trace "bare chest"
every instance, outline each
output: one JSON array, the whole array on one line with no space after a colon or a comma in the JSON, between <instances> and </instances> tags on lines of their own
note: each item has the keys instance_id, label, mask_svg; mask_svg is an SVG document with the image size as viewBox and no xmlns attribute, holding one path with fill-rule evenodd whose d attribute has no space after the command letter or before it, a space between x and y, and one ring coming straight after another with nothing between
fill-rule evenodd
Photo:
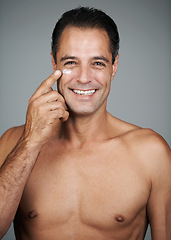
<instances>
[{"instance_id":1,"label":"bare chest","mask_svg":"<svg viewBox=\"0 0 171 240\"><path fill-rule=\"evenodd\" d=\"M144 172L140 163L136 163L137 159L132 159L132 156L122 149L100 148L89 151L85 150L67 152L59 151L42 151L32 173L26 185L19 208L18 214L24 219L29 222L37 221L42 227L47 225L47 221L57 225L69 224L73 222L98 229L102 229L109 231L128 226L138 220L145 224L146 205L148 198L149 190Z\"/></svg>"}]
</instances>

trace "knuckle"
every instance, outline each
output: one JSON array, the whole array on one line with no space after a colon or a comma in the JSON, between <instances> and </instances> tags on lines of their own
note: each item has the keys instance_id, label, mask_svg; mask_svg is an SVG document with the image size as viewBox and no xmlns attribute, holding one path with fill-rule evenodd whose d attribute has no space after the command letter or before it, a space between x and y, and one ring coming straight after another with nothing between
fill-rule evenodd
<instances>
[{"instance_id":1,"label":"knuckle","mask_svg":"<svg viewBox=\"0 0 171 240\"><path fill-rule=\"evenodd\" d=\"M56 99L57 97L58 96L56 91L54 90L53 90L48 93L50 98L52 99Z\"/></svg>"},{"instance_id":2,"label":"knuckle","mask_svg":"<svg viewBox=\"0 0 171 240\"><path fill-rule=\"evenodd\" d=\"M58 108L63 109L64 107L63 103L61 101L57 101L57 104Z\"/></svg>"},{"instance_id":3,"label":"knuckle","mask_svg":"<svg viewBox=\"0 0 171 240\"><path fill-rule=\"evenodd\" d=\"M54 112L54 118L58 118L58 119L62 117L63 117L64 113L64 109L63 108L59 108L55 111Z\"/></svg>"},{"instance_id":4,"label":"knuckle","mask_svg":"<svg viewBox=\"0 0 171 240\"><path fill-rule=\"evenodd\" d=\"M59 93L55 90L53 90L52 93L54 97L55 98L59 98Z\"/></svg>"},{"instance_id":5,"label":"knuckle","mask_svg":"<svg viewBox=\"0 0 171 240\"><path fill-rule=\"evenodd\" d=\"M65 111L65 119L68 119L69 115L69 112L67 111Z\"/></svg>"},{"instance_id":6,"label":"knuckle","mask_svg":"<svg viewBox=\"0 0 171 240\"><path fill-rule=\"evenodd\" d=\"M62 97L62 96L57 90L53 90L53 92L54 96L58 98L59 101Z\"/></svg>"},{"instance_id":7,"label":"knuckle","mask_svg":"<svg viewBox=\"0 0 171 240\"><path fill-rule=\"evenodd\" d=\"M58 112L59 112L60 117L62 117L64 114L64 109L63 108L59 108Z\"/></svg>"},{"instance_id":8,"label":"knuckle","mask_svg":"<svg viewBox=\"0 0 171 240\"><path fill-rule=\"evenodd\" d=\"M29 99L29 102L27 103L31 104L32 103L34 99L33 96Z\"/></svg>"},{"instance_id":9,"label":"knuckle","mask_svg":"<svg viewBox=\"0 0 171 240\"><path fill-rule=\"evenodd\" d=\"M39 101L36 100L32 100L34 101L31 101L30 105L34 108L37 106L37 102Z\"/></svg>"},{"instance_id":10,"label":"knuckle","mask_svg":"<svg viewBox=\"0 0 171 240\"><path fill-rule=\"evenodd\" d=\"M36 112L40 112L41 108L41 104L40 106L38 99L34 99L29 105L29 109L30 108L34 111Z\"/></svg>"},{"instance_id":11,"label":"knuckle","mask_svg":"<svg viewBox=\"0 0 171 240\"><path fill-rule=\"evenodd\" d=\"M59 98L62 103L65 103L64 97L60 94L59 93Z\"/></svg>"}]
</instances>

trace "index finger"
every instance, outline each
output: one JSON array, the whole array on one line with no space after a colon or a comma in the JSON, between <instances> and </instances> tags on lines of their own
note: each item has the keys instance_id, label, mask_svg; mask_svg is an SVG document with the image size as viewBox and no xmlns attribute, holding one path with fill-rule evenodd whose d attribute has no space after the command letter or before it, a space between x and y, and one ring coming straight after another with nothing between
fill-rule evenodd
<instances>
[{"instance_id":1,"label":"index finger","mask_svg":"<svg viewBox=\"0 0 171 240\"><path fill-rule=\"evenodd\" d=\"M61 74L62 74L60 70L57 70L51 74L47 79L42 82L40 86L39 86L34 94L33 93L32 99L36 98L48 92L52 85L60 78Z\"/></svg>"}]
</instances>

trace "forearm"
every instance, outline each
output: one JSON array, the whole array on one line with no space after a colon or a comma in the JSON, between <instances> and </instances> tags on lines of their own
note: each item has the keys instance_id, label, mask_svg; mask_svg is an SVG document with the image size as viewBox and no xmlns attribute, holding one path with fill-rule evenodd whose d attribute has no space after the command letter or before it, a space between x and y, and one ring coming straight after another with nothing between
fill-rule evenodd
<instances>
[{"instance_id":1,"label":"forearm","mask_svg":"<svg viewBox=\"0 0 171 240\"><path fill-rule=\"evenodd\" d=\"M6 159L0 170L0 227L0 238L5 234L12 222L16 213L23 191L24 187L29 176L33 168L42 146L38 145L31 144L28 140L21 138L16 146Z\"/></svg>"},{"instance_id":2,"label":"forearm","mask_svg":"<svg viewBox=\"0 0 171 240\"><path fill-rule=\"evenodd\" d=\"M13 146L11 142L15 139L22 135L19 133L23 133L21 138L16 146L6 159L0 170L0 239L3 235L8 229L14 218L26 183L35 163L41 149L43 145L47 143L52 134L53 126L54 121L55 123L55 130L60 122L60 120L65 121L69 118L69 114L66 110L66 106L64 98L56 91L52 89L52 85L59 79L61 75L61 71L55 71L50 77L43 81L36 91L32 96L29 101L27 112L26 122L25 126L21 128L17 128L13 138L8 134L12 132L11 131L5 134L1 140L1 144L0 144L2 153L0 156L4 159L0 159L1 164L9 151L4 150L5 146L9 143Z\"/></svg>"}]
</instances>

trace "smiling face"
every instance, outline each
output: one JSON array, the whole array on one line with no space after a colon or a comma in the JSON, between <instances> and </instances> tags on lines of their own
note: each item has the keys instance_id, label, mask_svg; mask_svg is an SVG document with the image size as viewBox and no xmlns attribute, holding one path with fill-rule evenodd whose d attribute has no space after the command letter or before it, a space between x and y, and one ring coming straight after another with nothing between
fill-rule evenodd
<instances>
[{"instance_id":1,"label":"smiling face","mask_svg":"<svg viewBox=\"0 0 171 240\"><path fill-rule=\"evenodd\" d=\"M107 33L101 29L82 28L72 27L67 27L63 32L60 41L59 49L57 52L57 65L52 60L54 69L60 69L63 73L62 77L58 82L58 90L64 97L69 110L77 114L84 115L88 115L93 113L100 109L106 109L106 103L107 99L110 89L111 81L116 73L118 60L118 56L117 56L114 64L112 66L112 54L109 49L109 41Z\"/></svg>"}]
</instances>

